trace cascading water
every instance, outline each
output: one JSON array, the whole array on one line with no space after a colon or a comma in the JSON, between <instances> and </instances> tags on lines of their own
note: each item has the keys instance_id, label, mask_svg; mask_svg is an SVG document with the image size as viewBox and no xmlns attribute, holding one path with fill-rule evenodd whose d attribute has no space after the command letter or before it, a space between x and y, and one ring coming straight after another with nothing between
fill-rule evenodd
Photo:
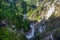
<instances>
[{"instance_id":1,"label":"cascading water","mask_svg":"<svg viewBox=\"0 0 60 40\"><path fill-rule=\"evenodd\" d=\"M37 30L40 32L44 31L43 30L42 26L39 26L41 27Z\"/></svg>"},{"instance_id":2,"label":"cascading water","mask_svg":"<svg viewBox=\"0 0 60 40\"><path fill-rule=\"evenodd\" d=\"M53 37L52 33L50 34L51 40L54 40Z\"/></svg>"},{"instance_id":3,"label":"cascading water","mask_svg":"<svg viewBox=\"0 0 60 40\"><path fill-rule=\"evenodd\" d=\"M41 24L41 25L38 30L40 33L44 31L45 31L46 25Z\"/></svg>"},{"instance_id":4,"label":"cascading water","mask_svg":"<svg viewBox=\"0 0 60 40\"><path fill-rule=\"evenodd\" d=\"M55 10L55 6L54 3L53 3L45 16L47 21L51 15L52 15ZM34 35L35 30L33 29L35 29L34 25L30 25L31 30L32 30L30 34L25 36L29 39L35 36ZM44 22L41 22L42 23L39 27L38 31L41 32L45 31L46 26L45 21L45 19ZM52 40L53 40L53 38L52 33L50 36ZM41 20L42 21L44 19Z\"/></svg>"},{"instance_id":5,"label":"cascading water","mask_svg":"<svg viewBox=\"0 0 60 40\"><path fill-rule=\"evenodd\" d=\"M25 36L29 39L33 37L34 35L34 31L35 33L34 29L34 25L30 25L31 31L32 32L28 35Z\"/></svg>"}]
</instances>

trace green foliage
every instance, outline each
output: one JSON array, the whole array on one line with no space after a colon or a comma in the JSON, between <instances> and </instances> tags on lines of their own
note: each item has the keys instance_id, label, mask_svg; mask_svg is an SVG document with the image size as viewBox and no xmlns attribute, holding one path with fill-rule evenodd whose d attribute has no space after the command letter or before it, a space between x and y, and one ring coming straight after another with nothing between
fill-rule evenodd
<instances>
[{"instance_id":1,"label":"green foliage","mask_svg":"<svg viewBox=\"0 0 60 40\"><path fill-rule=\"evenodd\" d=\"M33 10L30 10L27 14L27 15L29 18L32 14Z\"/></svg>"},{"instance_id":2,"label":"green foliage","mask_svg":"<svg viewBox=\"0 0 60 40\"><path fill-rule=\"evenodd\" d=\"M13 25L15 25L17 30L21 30L19 29L23 28L25 32L29 31L30 26L29 28L30 24L30 23L28 19L25 19L24 21L23 16L25 14L27 14L28 17L33 17L37 20L40 20L41 19L40 14L43 9L44 9L43 5L41 5L38 7L36 7L37 0L29 1L27 2L26 0L26 2L23 0L18 0L16 3L16 0L13 0L13 2L9 2L9 0L0 0L0 22L2 20L6 20L8 22L7 25L9 27ZM19 34L19 35L18 37L16 33L10 33L7 29L6 27L6 29L2 28L0 28L1 29L0 32L0 39L3 40L25 40L25 38L23 34ZM39 1L41 0L38 0Z\"/></svg>"},{"instance_id":3,"label":"green foliage","mask_svg":"<svg viewBox=\"0 0 60 40\"><path fill-rule=\"evenodd\" d=\"M27 8L26 10L27 4L22 0L20 0L18 4L20 5L17 5L17 3L13 2L14 3L10 3L3 1L0 3L1 4L0 7L0 20L6 20L4 19L8 20L9 25L7 23L8 26L11 25L15 25L17 29L18 30L22 28L27 31L29 28L29 21L28 20L24 20L23 22L23 14L27 13ZM4 11L4 12L3 13L3 11ZM26 22L26 23L25 24L25 22Z\"/></svg>"},{"instance_id":4,"label":"green foliage","mask_svg":"<svg viewBox=\"0 0 60 40\"><path fill-rule=\"evenodd\" d=\"M25 36L21 33L20 32L19 36L17 36L18 39L16 40L27 40Z\"/></svg>"},{"instance_id":5,"label":"green foliage","mask_svg":"<svg viewBox=\"0 0 60 40\"><path fill-rule=\"evenodd\" d=\"M11 34L7 29L7 27L3 28L0 27L0 40L27 40L23 34L21 32L18 37L18 34L13 32Z\"/></svg>"}]
</instances>

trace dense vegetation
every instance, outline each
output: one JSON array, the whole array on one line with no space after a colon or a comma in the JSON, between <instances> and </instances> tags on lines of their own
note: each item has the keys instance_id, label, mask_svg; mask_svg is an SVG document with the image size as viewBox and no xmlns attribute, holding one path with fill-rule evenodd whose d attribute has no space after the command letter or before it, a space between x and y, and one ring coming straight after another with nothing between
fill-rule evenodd
<instances>
[{"instance_id":1,"label":"dense vegetation","mask_svg":"<svg viewBox=\"0 0 60 40\"><path fill-rule=\"evenodd\" d=\"M17 34L19 33L17 33L19 30L23 29L25 33L26 32L29 31L30 27L29 28L30 24L30 20L26 18L25 20L23 15L25 14L32 13L31 10L34 11L32 10L36 9L35 2L33 1L31 5L30 3L31 1L28 2L23 0L0 0L0 40L25 40L26 39L22 33L19 34L20 36L18 38ZM8 31L8 28L10 28L14 30L15 28L17 32L14 33L15 32L12 32ZM5 23L4 27L2 23L4 21ZM16 26L14 28L11 26ZM35 0L35 1L36 1L37 0ZM34 2L34 3L33 4L33 2Z\"/></svg>"},{"instance_id":2,"label":"dense vegetation","mask_svg":"<svg viewBox=\"0 0 60 40\"><path fill-rule=\"evenodd\" d=\"M7 27L11 27L12 28L12 25L15 25L15 27L17 30L21 30L22 27L26 33L29 30L30 23L28 19L23 19L23 15L27 13L27 10L29 10L29 9L27 9L27 5L26 2L23 1L23 0L16 1L16 0L10 1L10 0L0 0L0 22L2 22L2 19L3 21L6 22L7 25L6 26L3 26L2 24L0 25L0 40L26 40L23 38L24 37L23 34L20 34L20 37L17 37L17 33L14 33L14 32L13 33L10 33L7 29ZM4 28L3 28L4 27ZM17 38L16 37L17 37Z\"/></svg>"},{"instance_id":3,"label":"dense vegetation","mask_svg":"<svg viewBox=\"0 0 60 40\"><path fill-rule=\"evenodd\" d=\"M44 16L45 13L48 11L50 5L50 7L54 0L0 0L0 40L27 40L27 38L25 37L25 33L27 33L30 29L31 20L33 22L33 21L39 21L42 18L42 16ZM55 29L55 28L57 29L57 33L54 33L54 38L56 38L58 40L58 38L59 36L55 34L59 34L60 35L59 33L60 33L60 27L59 26L60 26L59 24L60 24L59 21L60 19L59 18L60 18L60 14L59 13L60 13L59 8L60 8L60 6L56 4L58 6L56 8L57 11L59 11L58 13L56 13L54 12L54 14L50 17L49 20L47 20L48 21L46 24L47 24L46 33L47 33L53 30L53 29ZM41 34L37 32L37 34L36 37L33 40L43 40L44 37L45 37L45 33L43 33ZM57 28L57 25L59 28ZM48 2L50 2L50 4ZM47 2L48 4L46 4ZM46 6L46 5L48 5ZM59 15L59 16L58 16ZM57 20L56 19L57 19ZM57 22L58 21L58 22ZM53 26L54 26L54 27ZM56 26L56 27L55 27Z\"/></svg>"}]
</instances>

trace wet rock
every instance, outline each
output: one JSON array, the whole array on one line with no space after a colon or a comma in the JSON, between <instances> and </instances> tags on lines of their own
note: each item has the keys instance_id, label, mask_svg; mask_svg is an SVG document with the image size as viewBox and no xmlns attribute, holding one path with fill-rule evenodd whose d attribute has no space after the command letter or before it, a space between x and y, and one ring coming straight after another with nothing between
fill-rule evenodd
<instances>
[{"instance_id":1,"label":"wet rock","mask_svg":"<svg viewBox=\"0 0 60 40\"><path fill-rule=\"evenodd\" d=\"M1 21L3 22L0 22L0 27L5 27L6 25L5 21Z\"/></svg>"}]
</instances>

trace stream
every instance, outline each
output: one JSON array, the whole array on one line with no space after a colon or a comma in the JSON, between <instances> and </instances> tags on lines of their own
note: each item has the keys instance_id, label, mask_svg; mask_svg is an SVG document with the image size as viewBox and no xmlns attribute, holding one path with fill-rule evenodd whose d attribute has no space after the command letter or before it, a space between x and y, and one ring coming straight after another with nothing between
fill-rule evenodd
<instances>
[{"instance_id":1,"label":"stream","mask_svg":"<svg viewBox=\"0 0 60 40\"><path fill-rule=\"evenodd\" d=\"M35 33L34 35L35 31L35 25L31 24L30 26L31 30L32 31L27 33L29 34L26 34L26 38L29 40L33 37L34 37ZM46 16L45 14L46 20L48 20L55 10L55 6L54 3L53 3L50 8L47 12ZM39 26L38 30L40 34L41 33L44 32L46 28L45 19L44 22L41 22L43 24L39 25ZM50 36L51 40L55 40L53 38L52 32L49 36ZM16 29L12 31L13 30L10 28L7 29L12 32L14 31L15 33L16 31ZM26 14L24 14L23 17L25 20L27 18ZM12 27L13 28L15 28L14 24ZM11 2L14 0L9 0ZM42 21L44 19L40 20ZM4 22L3 21L3 23L4 23Z\"/></svg>"},{"instance_id":2,"label":"stream","mask_svg":"<svg viewBox=\"0 0 60 40\"><path fill-rule=\"evenodd\" d=\"M46 19L48 20L50 16L53 14L54 11L55 11L55 6L54 3L51 6L46 15L45 15ZM34 37L35 30L34 29L35 29L34 25L30 25L30 27L32 31L31 32L29 35L26 35L27 39L29 39L31 38ZM46 28L46 24L44 24L44 22L42 22L42 25L39 26L38 30L40 33L45 31L45 28ZM52 40L53 40L53 37L52 34L50 36ZM43 19L42 19L43 20ZM44 24L44 25L43 24Z\"/></svg>"},{"instance_id":3,"label":"stream","mask_svg":"<svg viewBox=\"0 0 60 40\"><path fill-rule=\"evenodd\" d=\"M29 39L33 37L34 35L34 31L35 33L34 29L34 25L30 25L31 31L32 32L28 35L25 36Z\"/></svg>"},{"instance_id":4,"label":"stream","mask_svg":"<svg viewBox=\"0 0 60 40\"><path fill-rule=\"evenodd\" d=\"M50 34L51 40L55 40L53 38L53 34L52 33Z\"/></svg>"}]
</instances>

